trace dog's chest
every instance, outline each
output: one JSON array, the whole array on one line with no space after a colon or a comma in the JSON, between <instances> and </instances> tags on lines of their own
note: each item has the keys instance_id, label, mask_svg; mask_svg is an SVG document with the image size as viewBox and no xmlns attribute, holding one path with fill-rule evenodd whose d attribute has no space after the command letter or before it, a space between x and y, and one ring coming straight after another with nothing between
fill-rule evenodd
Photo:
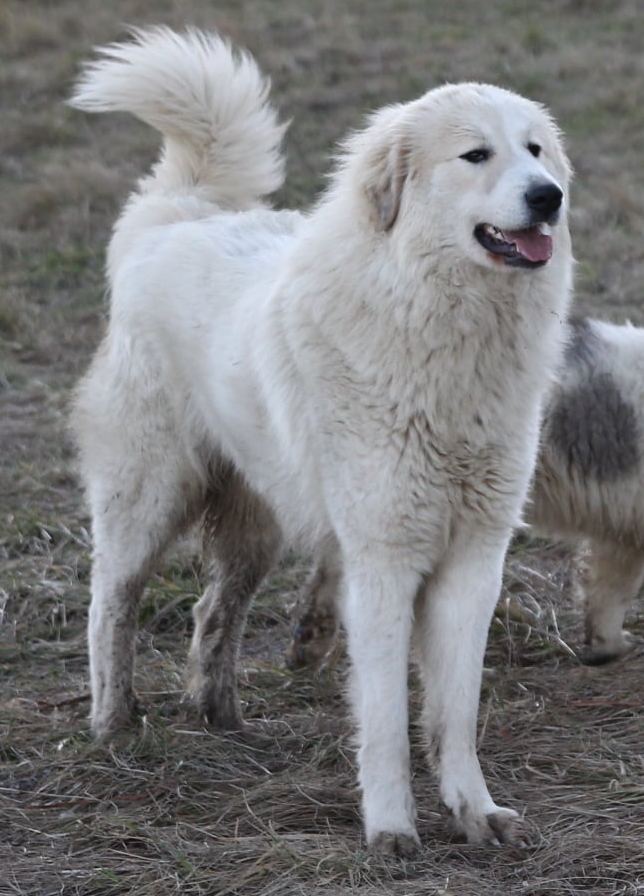
<instances>
[{"instance_id":1,"label":"dog's chest","mask_svg":"<svg viewBox=\"0 0 644 896\"><path fill-rule=\"evenodd\" d=\"M415 413L398 429L392 429L391 450L396 460L395 471L402 491L409 490L410 502L418 513L429 496L442 492L452 509L473 510L492 513L495 506L517 493L534 452L535 428L520 422L521 438L517 437L503 426L498 414L491 414L485 406L463 407L461 415L446 417L436 413L436 409Z\"/></svg>"},{"instance_id":2,"label":"dog's chest","mask_svg":"<svg viewBox=\"0 0 644 896\"><path fill-rule=\"evenodd\" d=\"M519 511L535 459L541 390L506 346L505 355L437 353L413 376L386 376L385 365L371 383L353 381L347 394L347 378L343 380L344 408L335 425L342 444L339 461L349 464L359 485L357 492L365 497L371 493L375 505L387 504L391 530L398 530L406 543L443 541L457 521L474 516L490 525L506 527L518 521Z\"/></svg>"}]
</instances>

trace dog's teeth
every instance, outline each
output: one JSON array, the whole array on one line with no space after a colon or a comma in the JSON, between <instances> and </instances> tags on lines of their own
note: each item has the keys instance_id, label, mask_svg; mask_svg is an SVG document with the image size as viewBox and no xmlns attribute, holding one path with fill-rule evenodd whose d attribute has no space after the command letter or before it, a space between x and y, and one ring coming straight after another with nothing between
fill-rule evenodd
<instances>
[{"instance_id":1,"label":"dog's teeth","mask_svg":"<svg viewBox=\"0 0 644 896\"><path fill-rule=\"evenodd\" d=\"M485 224L485 230L486 234L492 239L498 242L503 242L505 238L503 235L503 231L496 227L492 224Z\"/></svg>"},{"instance_id":2,"label":"dog's teeth","mask_svg":"<svg viewBox=\"0 0 644 896\"><path fill-rule=\"evenodd\" d=\"M503 241L504 237L502 232L498 228L493 225L489 224L485 224L484 229L486 233L489 237L498 241Z\"/></svg>"}]
</instances>

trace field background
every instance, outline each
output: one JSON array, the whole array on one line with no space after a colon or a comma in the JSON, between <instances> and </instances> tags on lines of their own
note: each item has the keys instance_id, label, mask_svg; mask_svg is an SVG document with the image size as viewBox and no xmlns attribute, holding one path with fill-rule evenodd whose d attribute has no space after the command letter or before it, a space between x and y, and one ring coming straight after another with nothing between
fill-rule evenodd
<instances>
[{"instance_id":1,"label":"field background","mask_svg":"<svg viewBox=\"0 0 644 896\"><path fill-rule=\"evenodd\" d=\"M417 731L413 729L414 772L423 850L416 862L381 861L366 854L360 831L353 756L343 694L344 667L341 657L318 673L291 673L282 666L292 607L307 567L305 559L291 558L266 586L251 616L243 657L242 692L254 737L222 738L204 729L181 701L182 664L191 627L190 608L200 588L198 561L188 548L170 558L151 582L141 609L137 684L147 715L110 749L92 744L87 735L87 671L84 630L88 605L89 529L64 425L71 389L101 337L106 314L102 268L110 226L135 179L155 159L156 136L134 121L117 115L89 118L64 107L80 62L95 44L124 36L123 23L214 26L251 49L273 80L275 100L293 123L287 138L289 176L278 205L305 206L323 185L332 146L365 112L389 101L408 99L445 80L480 79L505 85L549 104L565 132L576 173L572 221L577 267L577 309L619 321L644 322L644 102L644 10L639 0L522 0L438 2L434 0L309 0L184 0L4 0L0 6L0 608L4 611L0 649L0 895L214 894L373 894L478 896L644 893L643 650L609 667L587 669L572 652L581 644L581 619L570 597L570 559L564 548L527 540L517 542L508 563L504 599L493 625L481 710L480 755L492 792L500 802L526 808L536 841L532 851L484 850L455 843L440 813ZM629 627L644 634L644 619L633 615Z\"/></svg>"}]
</instances>

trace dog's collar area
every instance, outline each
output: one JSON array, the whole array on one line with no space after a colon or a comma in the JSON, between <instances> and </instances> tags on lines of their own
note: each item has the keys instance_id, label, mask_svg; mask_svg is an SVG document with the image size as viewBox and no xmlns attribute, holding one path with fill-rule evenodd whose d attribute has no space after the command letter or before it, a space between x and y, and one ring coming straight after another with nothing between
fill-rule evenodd
<instances>
[{"instance_id":1,"label":"dog's collar area","mask_svg":"<svg viewBox=\"0 0 644 896\"><path fill-rule=\"evenodd\" d=\"M486 251L503 261L507 266L533 268L545 265L552 255L552 240L550 236L542 232L538 225L521 230L502 230L488 223L481 223L474 228L474 237Z\"/></svg>"}]
</instances>

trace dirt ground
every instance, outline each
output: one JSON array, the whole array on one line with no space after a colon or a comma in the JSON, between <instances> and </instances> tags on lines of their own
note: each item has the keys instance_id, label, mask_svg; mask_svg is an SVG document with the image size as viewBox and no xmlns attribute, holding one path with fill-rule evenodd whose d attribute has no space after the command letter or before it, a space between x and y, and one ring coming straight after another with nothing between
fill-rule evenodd
<instances>
[{"instance_id":1,"label":"dirt ground","mask_svg":"<svg viewBox=\"0 0 644 896\"><path fill-rule=\"evenodd\" d=\"M416 861L384 861L368 855L360 832L354 758L343 696L345 668L341 657L320 672L291 673L282 664L294 604L307 561L292 556L265 587L251 615L243 656L242 691L251 736L223 737L204 729L181 699L183 661L191 628L190 608L200 589L199 563L188 548L169 558L151 582L141 609L137 685L146 713L127 735L109 747L94 746L87 734L88 695L85 638L89 567L88 523L64 426L71 389L100 337L106 314L102 268L108 231L126 192L155 155L155 135L125 116L84 117L63 105L78 65L94 44L123 36L123 23L215 26L252 50L273 79L275 99L293 123L288 136L289 178L277 204L305 206L323 185L332 144L367 111L391 100L408 99L445 80L481 79L503 84L549 104L566 134L576 173L572 221L577 267L577 310L644 324L644 164L644 18L640 0L503 0L499 2L418 0L237 0L82 0L5 0L0 7L0 603L0 894L102 896L360 894L487 896L516 893L532 896L644 894L644 649L602 669L583 667L573 652L581 643L581 616L570 595L570 558L566 548L521 538L508 561L504 598L493 623L480 714L480 751L489 786L498 801L526 810L536 843L530 850L485 850L456 843L440 813L417 729L412 727L414 777L423 849ZM628 627L644 635L644 618L634 612Z\"/></svg>"}]
</instances>

